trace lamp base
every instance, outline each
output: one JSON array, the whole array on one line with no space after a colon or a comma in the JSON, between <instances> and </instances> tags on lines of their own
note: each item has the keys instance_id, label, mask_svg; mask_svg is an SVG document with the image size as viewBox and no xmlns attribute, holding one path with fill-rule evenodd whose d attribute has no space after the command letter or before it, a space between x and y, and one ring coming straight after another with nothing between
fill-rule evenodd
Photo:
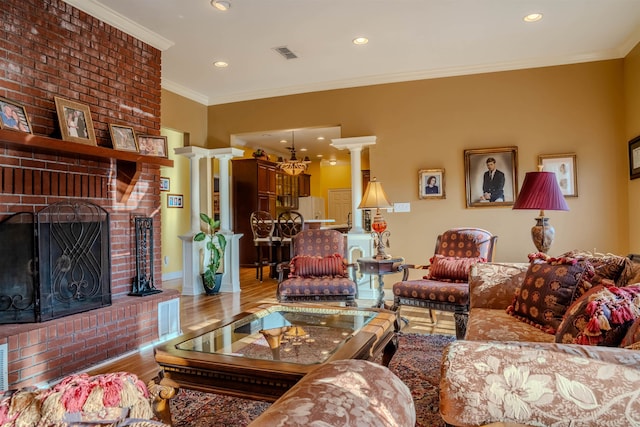
<instances>
[{"instance_id":1,"label":"lamp base","mask_svg":"<svg viewBox=\"0 0 640 427\"><path fill-rule=\"evenodd\" d=\"M386 242L386 247L390 246L389 245L389 237L390 233L389 231L377 232L372 232L377 250L377 254L373 257L378 260L385 259L390 259L392 256L385 253L385 240Z\"/></svg>"},{"instance_id":2,"label":"lamp base","mask_svg":"<svg viewBox=\"0 0 640 427\"><path fill-rule=\"evenodd\" d=\"M555 235L555 230L553 226L548 223L549 218L545 217L536 217L536 224L531 229L531 233L533 242L536 247L540 252L547 253L551 246L553 242Z\"/></svg>"}]
</instances>

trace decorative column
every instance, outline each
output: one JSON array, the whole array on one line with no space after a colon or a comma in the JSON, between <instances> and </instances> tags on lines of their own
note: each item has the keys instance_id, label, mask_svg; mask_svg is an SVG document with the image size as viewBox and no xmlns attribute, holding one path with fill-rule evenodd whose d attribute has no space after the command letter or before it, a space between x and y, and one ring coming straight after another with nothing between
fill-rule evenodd
<instances>
[{"instance_id":1,"label":"decorative column","mask_svg":"<svg viewBox=\"0 0 640 427\"><path fill-rule=\"evenodd\" d=\"M245 151L233 148L223 148L221 149L212 149L208 150L208 156L218 159L219 171L220 217L220 232L224 234L227 239L227 246L225 255L223 260L224 264L224 274L222 280L221 292L240 292L239 258L239 240L244 234L234 234L230 226L231 211L230 194L230 189L231 183L229 169L230 160L234 157L241 157Z\"/></svg>"},{"instance_id":2,"label":"decorative column","mask_svg":"<svg viewBox=\"0 0 640 427\"><path fill-rule=\"evenodd\" d=\"M373 254L373 241L371 233L365 231L362 226L362 210L358 209L363 192L361 168L361 154L364 147L376 144L377 136L365 136L363 137L357 137L333 139L331 145L341 150L348 149L351 153L351 182L352 194L351 209L353 221L351 230L347 234L347 242L348 248L347 257L348 263L355 263L358 258L371 257ZM372 276L358 273L357 281L359 296L364 299L376 299L378 295L378 287L373 285Z\"/></svg>"},{"instance_id":3,"label":"decorative column","mask_svg":"<svg viewBox=\"0 0 640 427\"><path fill-rule=\"evenodd\" d=\"M193 237L200 229L200 221L199 217L200 207L200 185L199 181L200 175L200 171L199 160L207 157L207 150L201 147L190 146L174 148L175 154L189 158L190 162L190 187L191 201L190 220L191 222L190 231L185 234L178 237L182 240L183 252L182 256L183 260L183 280L182 295L197 295L204 292L200 275L201 267L200 250L204 246L202 242L194 242Z\"/></svg>"}]
</instances>

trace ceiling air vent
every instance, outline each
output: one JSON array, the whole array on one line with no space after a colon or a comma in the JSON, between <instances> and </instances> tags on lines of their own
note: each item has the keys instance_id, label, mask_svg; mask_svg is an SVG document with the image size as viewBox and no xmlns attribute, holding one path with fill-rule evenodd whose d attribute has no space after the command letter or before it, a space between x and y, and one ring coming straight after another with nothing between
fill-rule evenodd
<instances>
[{"instance_id":1,"label":"ceiling air vent","mask_svg":"<svg viewBox=\"0 0 640 427\"><path fill-rule=\"evenodd\" d=\"M298 57L295 53L293 53L288 47L284 46L280 46L282 47L278 47L272 48L281 55L287 60L299 58Z\"/></svg>"}]
</instances>

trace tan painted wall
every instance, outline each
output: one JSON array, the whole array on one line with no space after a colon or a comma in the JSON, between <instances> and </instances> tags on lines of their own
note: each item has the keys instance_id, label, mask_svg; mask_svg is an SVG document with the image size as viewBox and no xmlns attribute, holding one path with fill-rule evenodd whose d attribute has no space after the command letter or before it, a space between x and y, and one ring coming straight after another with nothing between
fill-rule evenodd
<instances>
[{"instance_id":1,"label":"tan painted wall","mask_svg":"<svg viewBox=\"0 0 640 427\"><path fill-rule=\"evenodd\" d=\"M191 145L205 147L207 134L207 107L204 105L163 89L161 103L161 119L163 128L172 129L189 135L185 145ZM225 145L208 147L208 148L229 147L228 138Z\"/></svg>"},{"instance_id":2,"label":"tan painted wall","mask_svg":"<svg viewBox=\"0 0 640 427\"><path fill-rule=\"evenodd\" d=\"M526 254L534 250L529 231L538 212L513 210L504 207L466 208L465 195L464 150L517 145L519 151L518 184L521 185L525 172L535 170L538 154L577 153L579 197L568 199L570 212L547 212L557 230L556 240L550 252L556 254L575 248L621 253L628 252L628 178L624 115L623 59L582 64L418 81L312 93L212 106L208 107L208 143L211 147L228 144L230 134L263 130L339 124L342 128L342 137L376 135L379 143L370 149L370 175L379 178L393 202L410 202L411 213L390 213L386 215L391 233L391 254L404 256L409 262L423 262L431 255L437 234L448 227L475 226L485 228L500 236L497 248L497 259L505 261L526 261ZM446 168L446 198L442 200L419 200L418 195L418 170L424 168Z\"/></svg>"},{"instance_id":3,"label":"tan painted wall","mask_svg":"<svg viewBox=\"0 0 640 427\"><path fill-rule=\"evenodd\" d=\"M625 99L626 125L625 140L621 142L621 150L628 150L627 142L635 137L640 135L640 43L626 57L624 63L625 85ZM628 190L629 210L629 216L632 220L629 221L629 252L637 254L640 253L640 221L636 221L640 210L640 179L629 180Z\"/></svg>"}]
</instances>

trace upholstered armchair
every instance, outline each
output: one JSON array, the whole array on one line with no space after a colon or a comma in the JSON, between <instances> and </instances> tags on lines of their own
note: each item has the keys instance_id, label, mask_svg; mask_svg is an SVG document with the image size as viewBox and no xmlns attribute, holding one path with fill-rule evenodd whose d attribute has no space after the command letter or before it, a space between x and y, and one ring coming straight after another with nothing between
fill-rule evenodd
<instances>
[{"instance_id":1,"label":"upholstered armchair","mask_svg":"<svg viewBox=\"0 0 640 427\"><path fill-rule=\"evenodd\" d=\"M437 237L434 256L430 260L430 265L418 265L406 264L402 266L404 274L402 280L393 285L394 303L393 309L397 310L403 305L428 308L432 323L436 322L433 310L453 312L456 325L456 336L460 339L464 337L466 328L469 308L469 295L468 276L470 267L477 262L486 262L492 260L497 237L485 230L477 228L454 228L446 231ZM409 276L412 271L422 270L426 273L422 278L410 280Z\"/></svg>"},{"instance_id":2,"label":"upholstered armchair","mask_svg":"<svg viewBox=\"0 0 640 427\"><path fill-rule=\"evenodd\" d=\"M352 280L354 264L349 264L344 260L345 250L345 238L343 234L335 230L310 229L301 231L292 238L292 260L278 264L279 283L277 289L277 299L281 302L320 301L342 301L348 306L356 306L357 284Z\"/></svg>"}]
</instances>

